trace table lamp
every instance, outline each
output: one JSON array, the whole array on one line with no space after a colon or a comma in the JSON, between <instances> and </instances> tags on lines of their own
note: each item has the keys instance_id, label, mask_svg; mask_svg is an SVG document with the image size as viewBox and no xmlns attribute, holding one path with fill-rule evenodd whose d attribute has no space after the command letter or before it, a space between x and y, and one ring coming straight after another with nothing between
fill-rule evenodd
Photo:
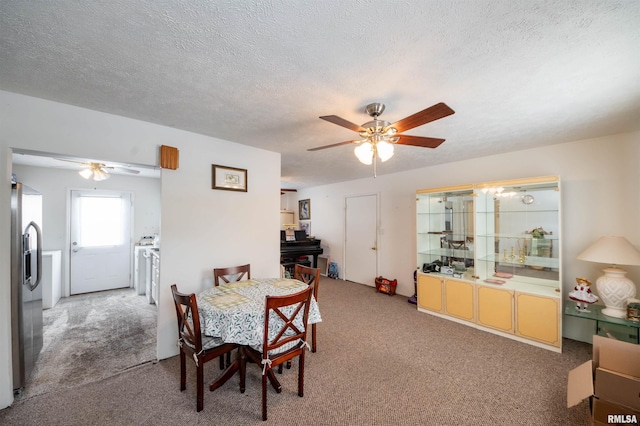
<instances>
[{"instance_id":1,"label":"table lamp","mask_svg":"<svg viewBox=\"0 0 640 426\"><path fill-rule=\"evenodd\" d=\"M608 264L613 266L603 269L604 275L598 278L596 282L596 289L606 308L601 311L605 315L622 318L626 317L626 309L625 304L628 299L636 296L636 286L631 280L625 277L626 271L615 265L640 265L640 253L626 238L617 236L606 236L599 239L580 254L577 259L591 262Z\"/></svg>"}]
</instances>

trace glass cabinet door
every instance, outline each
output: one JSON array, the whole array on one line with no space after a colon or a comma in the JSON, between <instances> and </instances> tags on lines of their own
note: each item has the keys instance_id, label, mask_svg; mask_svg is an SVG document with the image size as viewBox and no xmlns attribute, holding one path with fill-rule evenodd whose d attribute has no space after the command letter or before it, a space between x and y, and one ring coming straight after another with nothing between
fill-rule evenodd
<instances>
[{"instance_id":1,"label":"glass cabinet door","mask_svg":"<svg viewBox=\"0 0 640 426\"><path fill-rule=\"evenodd\" d=\"M528 286L548 287L553 290L559 289L560 277L560 194L557 180L530 182L526 180L480 185L476 188L477 233L477 263L476 274L481 279L505 279Z\"/></svg>"},{"instance_id":2,"label":"glass cabinet door","mask_svg":"<svg viewBox=\"0 0 640 426\"><path fill-rule=\"evenodd\" d=\"M435 272L431 269L435 265L453 268L456 272L464 272L474 267L474 223L473 192L471 186L465 189L447 190L439 190L435 192L418 192L417 197L417 238L418 268L423 271Z\"/></svg>"}]
</instances>

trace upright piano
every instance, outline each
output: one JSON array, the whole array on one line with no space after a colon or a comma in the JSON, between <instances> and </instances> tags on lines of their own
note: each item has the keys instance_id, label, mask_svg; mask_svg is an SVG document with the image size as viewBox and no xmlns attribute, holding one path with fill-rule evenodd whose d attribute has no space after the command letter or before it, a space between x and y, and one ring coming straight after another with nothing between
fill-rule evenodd
<instances>
[{"instance_id":1,"label":"upright piano","mask_svg":"<svg viewBox=\"0 0 640 426\"><path fill-rule=\"evenodd\" d=\"M317 239L311 239L307 238L305 230L295 231L295 240L287 240L284 229L281 233L281 258L280 262L287 270L291 271L296 263L317 268L318 255L322 254L323 250L320 245L321 240ZM306 256L312 256L313 262L310 262Z\"/></svg>"}]
</instances>

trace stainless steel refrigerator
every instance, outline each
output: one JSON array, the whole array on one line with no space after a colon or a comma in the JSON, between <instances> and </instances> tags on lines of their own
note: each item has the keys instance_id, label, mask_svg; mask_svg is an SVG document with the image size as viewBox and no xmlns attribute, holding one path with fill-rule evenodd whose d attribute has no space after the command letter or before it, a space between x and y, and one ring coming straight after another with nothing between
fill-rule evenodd
<instances>
[{"instance_id":1,"label":"stainless steel refrigerator","mask_svg":"<svg viewBox=\"0 0 640 426\"><path fill-rule=\"evenodd\" d=\"M23 388L33 368L43 345L43 318L41 277L42 273L42 234L40 225L42 221L42 195L36 191L18 182L12 184L11 205L11 294L12 332L13 386L14 390L19 390Z\"/></svg>"}]
</instances>

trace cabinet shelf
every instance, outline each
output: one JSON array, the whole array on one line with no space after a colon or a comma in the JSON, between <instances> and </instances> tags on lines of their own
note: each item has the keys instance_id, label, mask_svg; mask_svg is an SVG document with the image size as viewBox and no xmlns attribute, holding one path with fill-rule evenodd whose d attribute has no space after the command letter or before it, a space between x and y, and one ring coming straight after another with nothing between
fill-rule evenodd
<instances>
[{"instance_id":1,"label":"cabinet shelf","mask_svg":"<svg viewBox=\"0 0 640 426\"><path fill-rule=\"evenodd\" d=\"M533 235L527 234L508 234L502 233L500 234L494 233L490 234L477 235L477 239L484 238L488 238L511 239L517 239L536 240L540 241L549 240L555 240L555 241L559 240L559 237L555 235L547 235L543 238L535 238L531 236Z\"/></svg>"},{"instance_id":2,"label":"cabinet shelf","mask_svg":"<svg viewBox=\"0 0 640 426\"><path fill-rule=\"evenodd\" d=\"M557 209L501 209L501 212L505 214L517 213L518 214L525 214L548 213L556 213ZM489 210L485 211L480 211L480 210L476 213L481 214L486 213L493 214L493 212Z\"/></svg>"},{"instance_id":3,"label":"cabinet shelf","mask_svg":"<svg viewBox=\"0 0 640 426\"><path fill-rule=\"evenodd\" d=\"M530 266L548 268L557 269L560 265L559 259L557 258L540 257L532 256L527 256L523 262L519 261L517 256L513 259L509 259L505 260L503 255L497 254L493 254L477 259L479 262L486 262L499 263L500 265L519 266Z\"/></svg>"},{"instance_id":4,"label":"cabinet shelf","mask_svg":"<svg viewBox=\"0 0 640 426\"><path fill-rule=\"evenodd\" d=\"M435 248L437 249L433 249L419 252L420 254L436 256L444 256L458 258L474 258L473 252L469 250L453 249L439 248Z\"/></svg>"}]
</instances>

